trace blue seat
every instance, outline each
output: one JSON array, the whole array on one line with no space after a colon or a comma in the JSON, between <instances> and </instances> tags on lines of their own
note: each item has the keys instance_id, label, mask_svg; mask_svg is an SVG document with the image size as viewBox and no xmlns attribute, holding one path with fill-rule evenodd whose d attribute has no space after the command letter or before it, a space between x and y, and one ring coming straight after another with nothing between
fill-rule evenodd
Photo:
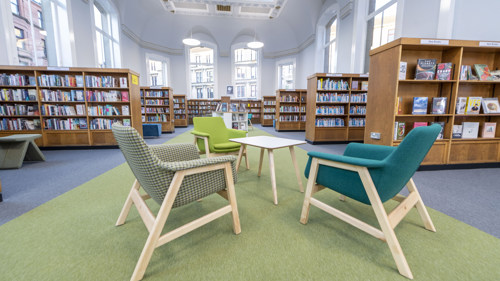
<instances>
[{"instance_id":1,"label":"blue seat","mask_svg":"<svg viewBox=\"0 0 500 281\"><path fill-rule=\"evenodd\" d=\"M157 138L161 136L162 130L162 124L150 123L148 124L143 124L143 134L144 138Z\"/></svg>"},{"instance_id":2,"label":"blue seat","mask_svg":"<svg viewBox=\"0 0 500 281\"><path fill-rule=\"evenodd\" d=\"M427 230L436 231L434 226L419 194L412 177L429 151L441 130L440 125L435 124L427 127L418 127L410 131L409 133L397 147L391 147L366 144L350 143L342 156L316 152L308 152L309 158L305 171L308 180L300 222L306 225L311 204L370 234L383 241L387 242L400 274L412 280L413 276L395 234L394 229L410 210L415 206ZM312 197L314 193L325 187L358 201L372 206L381 229L376 228L330 206ZM387 214L383 205L389 198L401 202L394 210ZM410 192L406 198L398 193L406 186Z\"/></svg>"}]
</instances>

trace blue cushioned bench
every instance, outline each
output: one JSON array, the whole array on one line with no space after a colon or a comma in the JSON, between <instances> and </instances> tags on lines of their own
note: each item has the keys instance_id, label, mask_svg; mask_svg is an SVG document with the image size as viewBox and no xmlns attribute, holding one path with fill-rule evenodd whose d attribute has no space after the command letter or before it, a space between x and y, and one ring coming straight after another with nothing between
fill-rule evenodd
<instances>
[{"instance_id":1,"label":"blue cushioned bench","mask_svg":"<svg viewBox=\"0 0 500 281\"><path fill-rule=\"evenodd\" d=\"M143 124L143 137L146 138L157 138L161 136L162 130L162 125L160 124L150 123L148 124Z\"/></svg>"}]
</instances>

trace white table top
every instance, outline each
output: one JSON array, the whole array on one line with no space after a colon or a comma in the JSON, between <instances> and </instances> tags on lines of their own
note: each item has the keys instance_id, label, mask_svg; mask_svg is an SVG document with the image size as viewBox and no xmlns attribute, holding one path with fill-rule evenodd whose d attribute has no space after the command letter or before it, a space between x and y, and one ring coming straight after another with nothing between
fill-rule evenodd
<instances>
[{"instance_id":1,"label":"white table top","mask_svg":"<svg viewBox=\"0 0 500 281\"><path fill-rule=\"evenodd\" d=\"M228 140L234 142L253 146L263 148L270 149L274 149L292 146L306 144L306 142L297 140L282 138L266 136L254 136L256 137L234 138Z\"/></svg>"}]
</instances>

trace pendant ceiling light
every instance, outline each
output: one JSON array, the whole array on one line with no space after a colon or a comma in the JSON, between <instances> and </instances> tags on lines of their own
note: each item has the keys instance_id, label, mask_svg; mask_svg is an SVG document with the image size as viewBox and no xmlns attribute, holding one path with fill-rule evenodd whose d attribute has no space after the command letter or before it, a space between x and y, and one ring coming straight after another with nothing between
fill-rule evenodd
<instances>
[{"instance_id":1,"label":"pendant ceiling light","mask_svg":"<svg viewBox=\"0 0 500 281\"><path fill-rule=\"evenodd\" d=\"M192 38L192 29L191 31L191 36L189 38L185 38L182 40L183 44L190 46L198 46L202 43L199 40Z\"/></svg>"},{"instance_id":2,"label":"pendant ceiling light","mask_svg":"<svg viewBox=\"0 0 500 281\"><path fill-rule=\"evenodd\" d=\"M264 45L264 43L260 41L257 41L256 38L256 32L254 29L254 40L252 42L248 42L247 45L248 48L257 49L262 48Z\"/></svg>"}]
</instances>

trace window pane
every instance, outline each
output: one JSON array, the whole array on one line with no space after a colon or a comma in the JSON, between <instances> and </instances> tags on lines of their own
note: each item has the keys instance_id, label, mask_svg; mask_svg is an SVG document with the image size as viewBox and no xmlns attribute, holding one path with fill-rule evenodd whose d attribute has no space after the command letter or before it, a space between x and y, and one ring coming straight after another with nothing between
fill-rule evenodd
<instances>
[{"instance_id":1,"label":"window pane","mask_svg":"<svg viewBox=\"0 0 500 281\"><path fill-rule=\"evenodd\" d=\"M376 0L375 9L376 10L380 8L391 1L392 0Z\"/></svg>"},{"instance_id":2,"label":"window pane","mask_svg":"<svg viewBox=\"0 0 500 281\"><path fill-rule=\"evenodd\" d=\"M162 61L154 60L149 60L150 84L152 86L163 86L164 84L163 80L164 74L163 67L163 63Z\"/></svg>"},{"instance_id":3,"label":"window pane","mask_svg":"<svg viewBox=\"0 0 500 281\"><path fill-rule=\"evenodd\" d=\"M105 67L104 54L103 37L101 33L100 32L96 32L97 53L97 55L98 67Z\"/></svg>"},{"instance_id":4,"label":"window pane","mask_svg":"<svg viewBox=\"0 0 500 281\"><path fill-rule=\"evenodd\" d=\"M201 98L205 99L209 98L213 98L214 79L213 75L214 71L213 59L214 55L214 50L210 48L204 47L195 47L190 49L190 53L189 55L191 79L190 78L191 86L191 97L196 98Z\"/></svg>"},{"instance_id":5,"label":"window pane","mask_svg":"<svg viewBox=\"0 0 500 281\"><path fill-rule=\"evenodd\" d=\"M97 27L102 30L102 15L99 9L94 4L94 15L95 23L96 27Z\"/></svg>"},{"instance_id":6,"label":"window pane","mask_svg":"<svg viewBox=\"0 0 500 281\"><path fill-rule=\"evenodd\" d=\"M396 3L387 8L383 13L383 23L381 33L381 45L382 45L394 40L395 27L396 19L397 8L397 4Z\"/></svg>"},{"instance_id":7,"label":"window pane","mask_svg":"<svg viewBox=\"0 0 500 281\"><path fill-rule=\"evenodd\" d=\"M337 21L336 18L328 28L329 30L329 39L328 41L330 42L334 40L336 40L336 33L337 25Z\"/></svg>"},{"instance_id":8,"label":"window pane","mask_svg":"<svg viewBox=\"0 0 500 281\"><path fill-rule=\"evenodd\" d=\"M237 86L236 87L236 91L237 97L246 98L250 97L252 98L257 97L256 87L257 83L258 63L258 54L256 50L245 48L242 48L234 50L235 57L234 55L234 82ZM254 89L250 86L253 85Z\"/></svg>"},{"instance_id":9,"label":"window pane","mask_svg":"<svg viewBox=\"0 0 500 281\"><path fill-rule=\"evenodd\" d=\"M19 15L19 7L18 0L13 0L9 1L11 2L11 10L13 14L18 15Z\"/></svg>"}]
</instances>

